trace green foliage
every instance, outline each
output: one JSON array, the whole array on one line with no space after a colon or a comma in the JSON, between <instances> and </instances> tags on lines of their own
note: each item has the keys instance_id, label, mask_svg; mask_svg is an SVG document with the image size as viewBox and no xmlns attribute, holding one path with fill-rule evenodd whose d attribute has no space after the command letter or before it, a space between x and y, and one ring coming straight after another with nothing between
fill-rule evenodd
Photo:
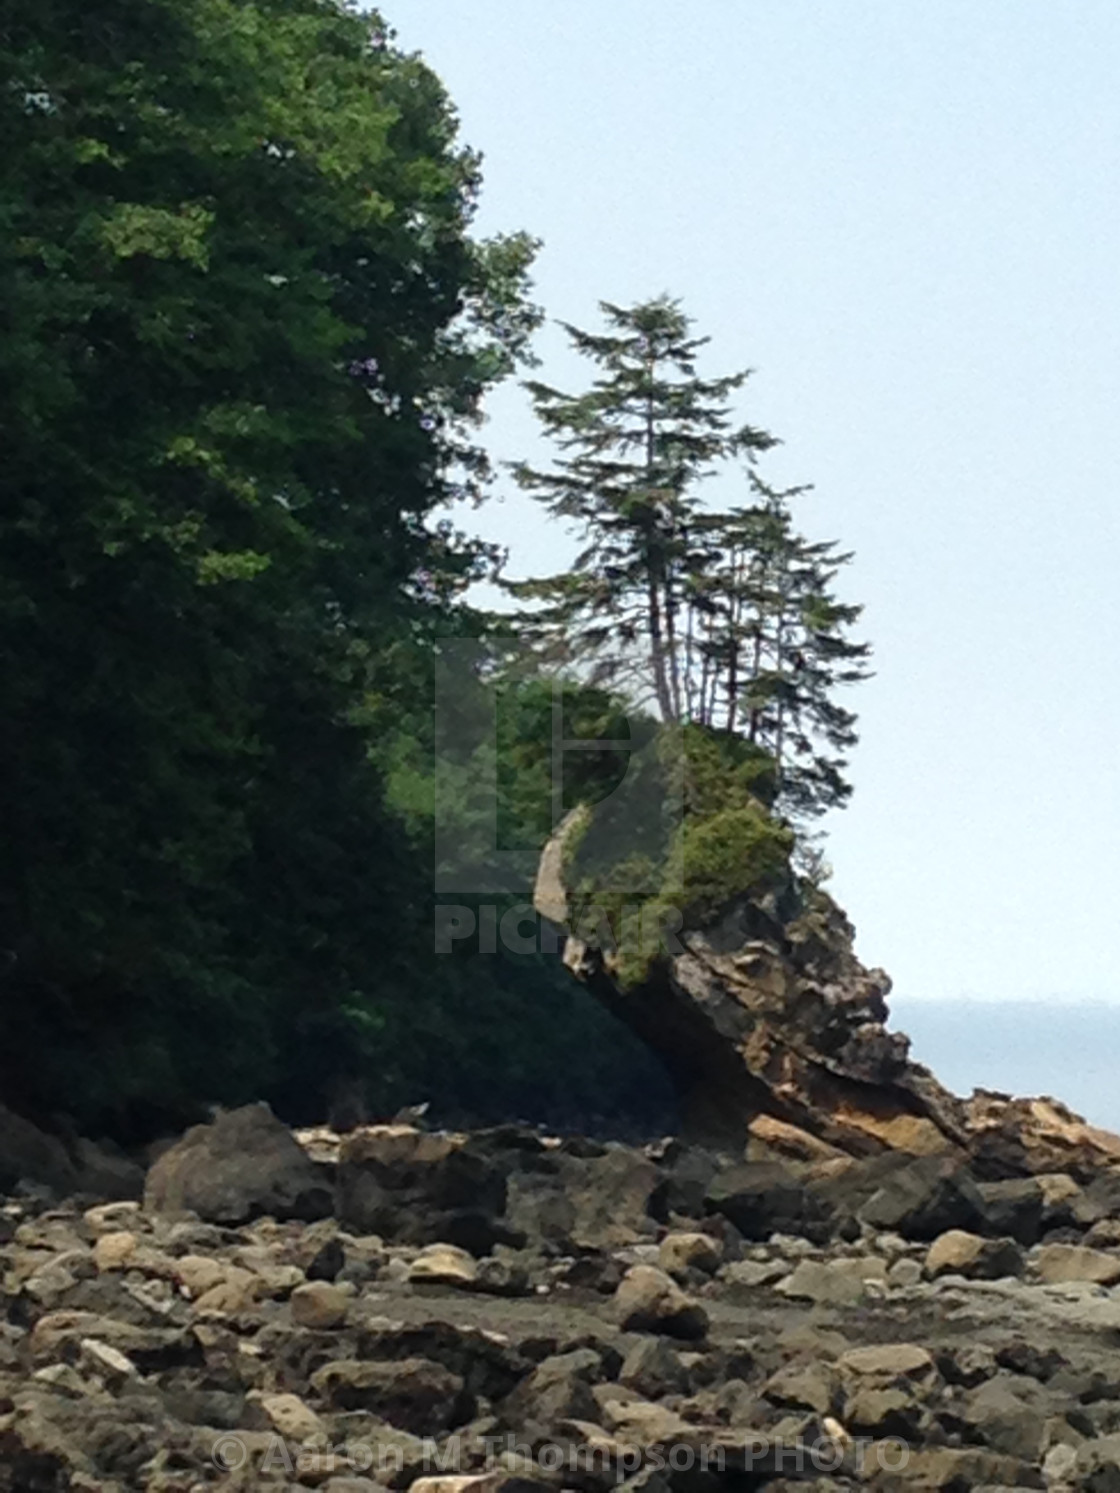
<instances>
[{"instance_id":1,"label":"green foliage","mask_svg":"<svg viewBox=\"0 0 1120 1493\"><path fill-rule=\"evenodd\" d=\"M834 747L851 738L830 692L854 666L839 644L854 614L831 597L832 547L797 547L778 509L737 511L758 570L716 588L721 539L696 501L697 484L727 456L754 457L772 438L732 419L730 399L747 377L701 378L688 319L674 301L605 308L606 335L568 331L600 375L583 396L531 385L542 418L566 453L556 472L518 472L557 514L583 525L588 545L574 575L527 584L547 654L575 665L561 681L513 672L510 633L465 605L465 588L499 569L500 555L435 516L450 499L479 500L492 474L477 435L487 389L526 364L539 313L528 296L535 242L522 233L479 242L470 231L481 179L438 78L395 45L378 14L324 0L13 0L0 27L0 418L5 488L0 520L0 664L7 688L0 734L0 1092L12 1103L136 1137L182 1121L201 1102L271 1097L292 1119L321 1119L328 1090L353 1078L379 1113L424 1095L445 1115L658 1123L668 1103L660 1071L547 954L463 946L448 956L434 952L432 874L451 843L503 887L499 857L514 849L530 868L555 823L576 803L592 806L573 864L582 892L619 909L637 886L651 908L708 917L734 895L766 895L785 878L790 836L767 808L792 792L792 732L821 730ZM465 671L457 707L467 747L434 777L433 669L463 636L480 638L480 672ZM765 667L727 677L755 606ZM841 798L842 780L817 777L808 799ZM814 672L789 673L791 637ZM633 698L656 700L661 723L630 708Z\"/></svg>"},{"instance_id":2,"label":"green foliage","mask_svg":"<svg viewBox=\"0 0 1120 1493\"><path fill-rule=\"evenodd\" d=\"M705 817L687 817L680 829L681 890L679 903L686 922L708 918L737 897L759 898L781 886L789 877L789 858L795 841L791 831L774 821L759 804L723 809Z\"/></svg>"},{"instance_id":3,"label":"green foliage","mask_svg":"<svg viewBox=\"0 0 1120 1493\"><path fill-rule=\"evenodd\" d=\"M773 807L778 788L776 763L771 755L758 745L731 732L714 730L695 722L682 727L681 738L686 765L687 807L693 814L701 816L711 815L726 809L737 809L760 803L767 808Z\"/></svg>"},{"instance_id":4,"label":"green foliage","mask_svg":"<svg viewBox=\"0 0 1120 1493\"><path fill-rule=\"evenodd\" d=\"M544 642L545 657L591 670L591 680L622 687L643 705L651 697L663 722L684 720L681 639L677 631L692 560L688 528L695 506L693 489L715 464L735 454L752 455L774 443L766 432L732 422L728 399L749 377L746 371L710 380L697 375L696 358L708 339L689 337L690 321L677 302L664 297L628 308L600 303L609 331L598 336L564 324L575 349L590 359L599 373L587 391L574 397L539 381L527 384L544 430L555 439L562 453L553 470L538 470L524 463L515 468L518 481L560 519L573 522L584 546L570 572L511 585L512 593L536 605L521 621Z\"/></svg>"},{"instance_id":5,"label":"green foliage","mask_svg":"<svg viewBox=\"0 0 1120 1493\"><path fill-rule=\"evenodd\" d=\"M795 531L790 504L806 490L775 491L754 474L750 475L754 504L711 516L711 531L719 540L722 557L707 578L708 607L698 637L706 661L715 661L709 673L722 684L724 716L728 730L738 730L774 760L782 806L793 819L800 821L846 802L852 791L843 774L847 764L845 754L857 742L855 715L838 702L838 692L868 677L865 665L871 648L848 638L848 631L859 619L863 608L839 601L833 588L838 573L852 559L832 542L809 541ZM719 703L712 698L710 713L714 719Z\"/></svg>"},{"instance_id":6,"label":"green foliage","mask_svg":"<svg viewBox=\"0 0 1120 1493\"><path fill-rule=\"evenodd\" d=\"M376 1101L396 1085L384 1044L406 1040L416 989L439 983L431 946L430 867L384 800L382 769L369 739L396 701L431 689L423 658L441 629L471 627L456 598L494 557L428 517L446 498L479 491L488 467L472 438L487 387L518 364L538 315L525 296L533 243L521 234L484 244L470 238L479 163L455 142L455 117L435 76L393 46L379 17L321 0L15 0L0 31L0 317L0 402L6 496L0 518L0 661L6 684L0 775L5 854L0 870L0 1087L11 1100L128 1132L179 1120L195 1101L283 1094L313 1112L340 1062L366 1073Z\"/></svg>"},{"instance_id":7,"label":"green foliage","mask_svg":"<svg viewBox=\"0 0 1120 1493\"><path fill-rule=\"evenodd\" d=\"M602 303L608 330L601 336L567 327L572 343L598 370L587 392L573 397L537 381L528 384L542 425L560 452L551 470L517 466L517 478L555 517L574 525L583 545L572 571L511 584L512 593L533 605L520 619L546 659L577 666L595 681L607 681L640 703L652 702L665 723L695 723L742 734L772 757L780 806L795 822L843 804L850 795L844 753L856 742L855 716L836 701L836 691L863 678L869 649L846 636L862 609L839 601L832 588L838 572L850 559L831 542L808 542L793 528L790 501L805 489L778 492L762 482L750 464L775 441L763 430L734 424L729 400L745 383L746 372L709 380L698 375L695 359L707 340L690 336L691 322L676 302L661 298L625 309ZM754 503L724 511L705 508L699 499L703 486L728 458L746 457Z\"/></svg>"},{"instance_id":8,"label":"green foliage","mask_svg":"<svg viewBox=\"0 0 1120 1493\"><path fill-rule=\"evenodd\" d=\"M774 759L740 738L693 724L680 729L658 728L652 776L661 814L650 816L643 806L620 818L615 797L588 809L585 822L576 826L568 851L566 871L573 902L573 926L579 935L609 952L616 976L625 987L641 984L661 950L660 931L705 925L738 898L760 900L796 889L790 866L796 836L767 807L776 787ZM658 826L658 841L636 846L629 830L631 819Z\"/></svg>"}]
</instances>

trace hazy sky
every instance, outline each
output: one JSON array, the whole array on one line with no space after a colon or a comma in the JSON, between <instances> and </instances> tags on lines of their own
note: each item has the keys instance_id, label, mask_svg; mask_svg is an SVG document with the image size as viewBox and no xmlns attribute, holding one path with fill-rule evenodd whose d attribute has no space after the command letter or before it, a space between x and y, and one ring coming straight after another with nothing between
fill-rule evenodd
<instances>
[{"instance_id":1,"label":"hazy sky","mask_svg":"<svg viewBox=\"0 0 1120 1493\"><path fill-rule=\"evenodd\" d=\"M385 0L401 45L423 51L459 106L465 140L485 153L484 232L525 227L544 239L536 290L551 316L593 325L598 298L627 302L669 290L713 337L710 370L754 366L742 413L786 442L762 469L777 481L817 484L801 511L802 528L856 550L846 590L864 603L877 676L852 696L862 722L852 806L832 822L833 889L858 926L860 955L893 973L899 1017L913 1000L959 996L1120 1001L1115 861L1120 833L1117 670L1120 435L1120 7L1112 0L940 0L924 7L877 0L698 0L568 0L560 7L515 0ZM479 528L510 545L515 575L555 568L569 552L556 528L506 484L507 497L477 517ZM512 389L495 400L488 440L499 457L526 454L535 439L524 396ZM565 385L585 376L553 329L539 339L545 376Z\"/></svg>"}]
</instances>

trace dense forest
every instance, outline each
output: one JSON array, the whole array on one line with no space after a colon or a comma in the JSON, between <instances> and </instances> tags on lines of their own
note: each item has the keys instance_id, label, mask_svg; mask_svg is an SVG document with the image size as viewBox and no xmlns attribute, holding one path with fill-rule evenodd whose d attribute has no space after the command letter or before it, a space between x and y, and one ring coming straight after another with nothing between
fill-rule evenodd
<instances>
[{"instance_id":1,"label":"dense forest","mask_svg":"<svg viewBox=\"0 0 1120 1493\"><path fill-rule=\"evenodd\" d=\"M463 760L450 837L469 846L497 819L501 840L533 859L563 811L614 791L641 742L685 741L686 803L708 826L690 837L733 869L756 851L819 872L812 822L844 801L856 719L836 695L865 675L866 646L848 636L860 613L834 591L846 554L797 532L796 497L760 474L774 437L735 414L747 375L708 376L705 347L679 302L662 296L629 308L603 302L601 331L568 330L590 371L586 390L567 394L532 376L534 241L525 233L483 241L471 228L482 179L440 82L374 15L325 0L17 0L0 24L4 153L0 157L0 423L4 454L0 519L0 646L6 697L0 736L0 1097L19 1109L139 1140L220 1104L264 1096L292 1120L320 1119L339 1094L357 1095L372 1116L424 1098L444 1116L648 1127L668 1121L671 1099L661 1071L547 953L462 938L445 953L434 936L441 893L436 668L466 642L481 665L463 687L496 699L495 737ZM553 577L506 578L501 555L444 517L516 480L583 541L575 568ZM524 377L556 461L493 473L482 428L488 390ZM630 744L566 757L559 782L550 756L558 702L565 736ZM472 603L473 582L500 579L517 610L489 616ZM497 881L470 890L475 901L525 902ZM709 824L718 797L732 818Z\"/></svg>"}]
</instances>

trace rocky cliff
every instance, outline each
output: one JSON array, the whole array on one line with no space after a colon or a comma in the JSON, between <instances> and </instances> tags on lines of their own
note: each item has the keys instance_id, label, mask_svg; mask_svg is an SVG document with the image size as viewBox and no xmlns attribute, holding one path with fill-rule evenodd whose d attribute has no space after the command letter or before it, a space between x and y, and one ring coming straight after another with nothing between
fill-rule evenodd
<instances>
[{"instance_id":1,"label":"rocky cliff","mask_svg":"<svg viewBox=\"0 0 1120 1493\"><path fill-rule=\"evenodd\" d=\"M572 814L542 854L535 895L536 910L560 931L566 967L660 1056L678 1091L684 1133L691 1139L750 1148L750 1154L806 1160L895 1150L915 1155L951 1153L972 1157L981 1174L994 1179L1063 1170L1086 1177L1104 1165L1120 1163L1120 1138L1087 1125L1054 1100L1021 1100L979 1091L967 1102L948 1092L928 1069L910 1059L908 1038L887 1028L890 978L883 970L866 968L855 955L853 927L833 900L820 889L801 885L795 895L731 898L716 917L692 920L668 936L638 982L626 978L618 951L572 931L582 925L571 889L568 841L582 826Z\"/></svg>"}]
</instances>

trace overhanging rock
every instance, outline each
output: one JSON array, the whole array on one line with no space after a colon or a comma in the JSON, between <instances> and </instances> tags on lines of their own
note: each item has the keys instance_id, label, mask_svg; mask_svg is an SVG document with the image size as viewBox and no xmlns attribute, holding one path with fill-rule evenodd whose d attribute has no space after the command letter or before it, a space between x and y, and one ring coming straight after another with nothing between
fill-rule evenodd
<instances>
[{"instance_id":1,"label":"overhanging rock","mask_svg":"<svg viewBox=\"0 0 1120 1493\"><path fill-rule=\"evenodd\" d=\"M539 914L563 930L563 961L602 1003L658 1055L676 1086L684 1133L694 1139L738 1146L749 1142L755 1155L820 1162L835 1154L864 1155L893 1149L918 1155L968 1152L980 1173L994 1179L1063 1170L1085 1173L1120 1164L1120 1138L1092 1128L1053 1101L1023 1101L980 1092L967 1102L950 1093L927 1068L911 1060L907 1036L887 1030L889 978L882 970L866 968L854 954L854 928L830 897L814 889L795 918L783 922L776 908L744 898L730 903L715 922L678 931L676 952L660 952L639 984L624 985L613 954L571 932L570 894L564 880L565 838L579 822L576 812L560 828L542 854L534 901Z\"/></svg>"}]
</instances>

